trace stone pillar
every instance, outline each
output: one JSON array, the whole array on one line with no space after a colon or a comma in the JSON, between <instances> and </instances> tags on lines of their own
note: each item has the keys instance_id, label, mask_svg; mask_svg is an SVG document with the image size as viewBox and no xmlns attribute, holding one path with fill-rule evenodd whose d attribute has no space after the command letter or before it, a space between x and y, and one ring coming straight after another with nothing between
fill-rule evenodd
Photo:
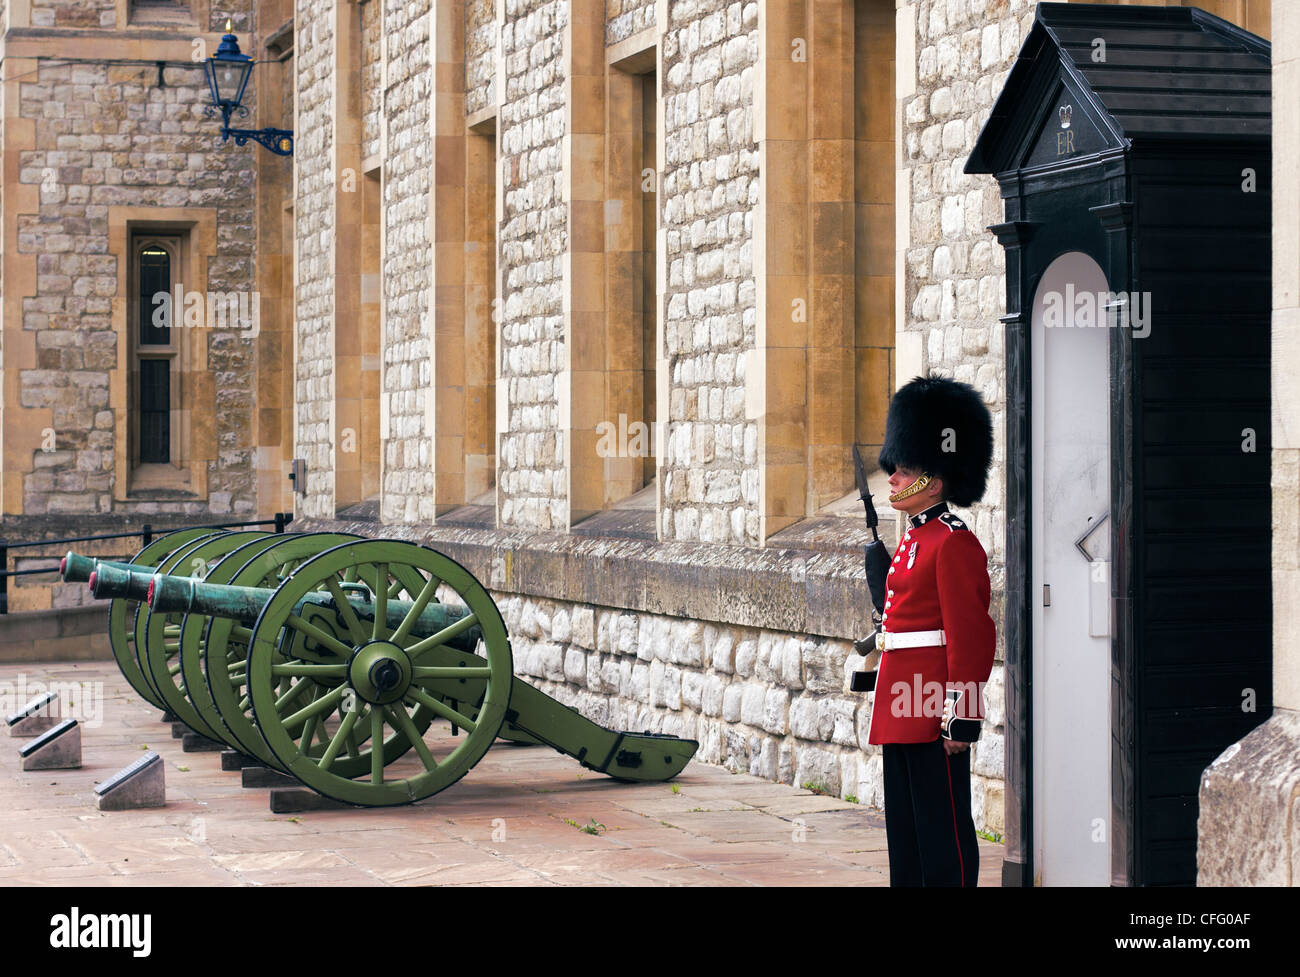
<instances>
[{"instance_id":1,"label":"stone pillar","mask_svg":"<svg viewBox=\"0 0 1300 977\"><path fill-rule=\"evenodd\" d=\"M435 516L467 501L465 489L464 440L466 350L465 345L467 247L466 218L465 17L464 3L452 1L435 5L431 18L434 98L430 102L430 140L433 146L433 170L429 198L433 261L432 276L432 336L433 390L425 395L432 396L435 423L427 433L432 446Z\"/></svg>"},{"instance_id":2,"label":"stone pillar","mask_svg":"<svg viewBox=\"0 0 1300 977\"><path fill-rule=\"evenodd\" d=\"M1293 4L1272 4L1273 82L1273 280L1274 284L1272 373L1273 641L1273 716L1222 753L1203 774L1199 796L1198 847L1198 885L1300 885L1300 450L1300 386L1294 378L1300 368L1300 186L1293 163L1300 148L1300 9Z\"/></svg>"},{"instance_id":3,"label":"stone pillar","mask_svg":"<svg viewBox=\"0 0 1300 977\"><path fill-rule=\"evenodd\" d=\"M334 121L335 112L336 0L299 0L295 19L311 27L300 31L295 53L298 99L295 144L295 230L297 241L295 264L295 356L296 457L305 459L307 467L305 494L298 499L299 514L316 517L334 514L334 381L335 257L337 145Z\"/></svg>"}]
</instances>

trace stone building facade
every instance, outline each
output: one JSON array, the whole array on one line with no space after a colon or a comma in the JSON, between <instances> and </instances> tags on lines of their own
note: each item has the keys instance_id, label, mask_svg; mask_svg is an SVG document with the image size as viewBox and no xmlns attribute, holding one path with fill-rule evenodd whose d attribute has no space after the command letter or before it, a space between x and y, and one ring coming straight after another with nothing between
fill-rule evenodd
<instances>
[{"instance_id":1,"label":"stone building facade","mask_svg":"<svg viewBox=\"0 0 1300 977\"><path fill-rule=\"evenodd\" d=\"M301 528L339 528L424 541L454 556L487 582L510 627L517 673L602 723L695 736L704 761L881 805L880 753L866 744L867 699L847 691L853 639L870 628L850 446L879 446L889 393L909 377L934 368L976 385L993 411L998 438L988 496L965 515L989 554L997 621L1003 592L1003 256L987 227L1004 219L996 183L961 170L1034 16L1027 0L312 0L256 4L178 3L184 24L135 22L129 0L8 2L4 4L4 499L6 523L67 511L91 525L164 513L193 519L294 507ZM263 327L256 338L207 335L189 351L195 390L187 497L134 498L130 490L124 244L112 231L162 206L158 220L194 222L203 288L259 292ZM215 146L197 73L180 68L200 39L213 46L228 15L246 49L274 62L256 75L255 119L296 129L293 169L254 147ZM987 689L988 720L973 753L976 826L996 837L1004 825L1001 664ZM1268 2L1204 0L1198 5L1269 38ZM98 64L106 38L143 61L169 58L159 87L153 67ZM295 457L307 474L293 494L283 475ZM43 63L53 44L87 63ZM44 429L55 429L56 450L41 451Z\"/></svg>"},{"instance_id":2,"label":"stone building facade","mask_svg":"<svg viewBox=\"0 0 1300 977\"><path fill-rule=\"evenodd\" d=\"M263 42L293 16L282 3L252 3L25 0L0 6L5 67L2 93L4 180L0 209L4 408L2 510L9 540L116 530L134 524L247 519L291 504L282 468L292 449L291 412L277 384L290 320L280 309L285 237L280 209L292 180L291 161L218 139L219 123L205 114L209 92L202 61L215 50L227 20L237 32L250 31L259 17ZM246 103L252 125L281 125L294 104L280 95L287 73L264 46ZM142 333L141 318L154 311L140 295L144 248L166 256L162 289L173 296L176 328L162 344ZM12 610L78 601L81 594L25 578L15 589ZM148 397L163 422L152 428L157 445L139 419Z\"/></svg>"},{"instance_id":3,"label":"stone building facade","mask_svg":"<svg viewBox=\"0 0 1300 977\"><path fill-rule=\"evenodd\" d=\"M898 14L890 2L771 4L698 0L666 3L534 0L382 5L382 15L322 1L299 9L318 29L298 36L298 120L325 148L297 159L298 455L308 463L307 491L297 506L305 527L374 530L331 495L344 454L331 440L327 403L347 381L340 314L319 348L316 309L352 290L370 260L380 270L382 317L379 520L384 534L422 540L448 552L488 582L510 626L517 672L601 722L697 737L700 760L881 804L878 750L866 746L867 703L847 690L853 639L870 628L860 557L865 535L850 462L855 441L874 457L896 368L896 308L912 306L922 285L899 275L899 115L895 89ZM358 158L379 177L379 254L341 259L343 192L322 204L308 194L351 165L342 141L359 122L369 146ZM1000 685L995 672L988 731L976 749L977 822L992 833L1001 828ZM991 505L976 522L998 571ZM995 370L981 372L985 396L996 406ZM340 109L356 84L356 119Z\"/></svg>"}]
</instances>

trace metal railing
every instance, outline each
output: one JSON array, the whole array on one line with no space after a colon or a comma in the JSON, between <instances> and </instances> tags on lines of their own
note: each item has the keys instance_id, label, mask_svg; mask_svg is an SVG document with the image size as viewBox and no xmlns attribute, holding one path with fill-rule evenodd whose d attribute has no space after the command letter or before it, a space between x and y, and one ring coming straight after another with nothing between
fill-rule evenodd
<instances>
[{"instance_id":1,"label":"metal railing","mask_svg":"<svg viewBox=\"0 0 1300 977\"><path fill-rule=\"evenodd\" d=\"M138 537L142 539L142 547L150 544L155 537L185 529L229 529L265 526L272 526L274 533L281 534L293 519L293 513L278 512L270 519L253 521L217 523L156 529L150 524L144 524L138 531L100 534L25 542L12 542L0 537L0 615L8 614L9 577L58 573L59 567L19 570L9 568L9 550L14 549L41 547L101 540L133 538Z\"/></svg>"}]
</instances>

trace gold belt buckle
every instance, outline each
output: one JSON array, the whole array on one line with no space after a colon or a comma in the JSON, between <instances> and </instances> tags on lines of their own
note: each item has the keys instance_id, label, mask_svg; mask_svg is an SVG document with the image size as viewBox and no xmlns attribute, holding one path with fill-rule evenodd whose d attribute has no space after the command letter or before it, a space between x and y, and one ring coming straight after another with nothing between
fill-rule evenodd
<instances>
[{"instance_id":1,"label":"gold belt buckle","mask_svg":"<svg viewBox=\"0 0 1300 977\"><path fill-rule=\"evenodd\" d=\"M877 631L876 638L876 650L882 652L886 649L885 632L881 631Z\"/></svg>"}]
</instances>

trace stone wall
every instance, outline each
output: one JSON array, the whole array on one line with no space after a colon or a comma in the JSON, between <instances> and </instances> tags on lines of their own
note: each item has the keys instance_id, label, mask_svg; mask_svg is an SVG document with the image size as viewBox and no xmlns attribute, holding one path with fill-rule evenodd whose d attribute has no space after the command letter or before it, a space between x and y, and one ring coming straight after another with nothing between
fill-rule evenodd
<instances>
[{"instance_id":1,"label":"stone wall","mask_svg":"<svg viewBox=\"0 0 1300 977\"><path fill-rule=\"evenodd\" d=\"M1022 0L990 0L981 12L961 4L922 1L916 8L916 93L905 101L900 135L911 194L910 233L906 254L903 332L915 332L923 339L921 370L936 369L977 387L992 410L997 444L987 495L971 512L974 527L995 565L1003 564L1005 447L1001 437L1005 396L1002 373L1004 328L997 318L1005 312L1004 254L986 227L1004 219L997 182L983 175L965 175L962 169L1033 19L1033 6Z\"/></svg>"},{"instance_id":2,"label":"stone wall","mask_svg":"<svg viewBox=\"0 0 1300 977\"><path fill-rule=\"evenodd\" d=\"M662 538L755 545L759 542L757 424L745 416L745 351L754 349L756 316L753 258L753 210L760 193L759 157L753 134L755 64L758 56L758 4L707 0L687 0L669 5L669 24L662 48L665 160L662 178L662 220L668 270L664 327L669 385L665 456L661 460Z\"/></svg>"},{"instance_id":3,"label":"stone wall","mask_svg":"<svg viewBox=\"0 0 1300 977\"><path fill-rule=\"evenodd\" d=\"M333 422L334 388L333 364L334 318L333 256L335 175L333 171L334 53L333 0L300 0L296 12L295 62L298 94L295 158L296 164L295 233L297 237L295 324L297 338L294 397L297 410L296 457L304 459L307 468L306 494L299 497L299 512L310 517L333 515Z\"/></svg>"},{"instance_id":4,"label":"stone wall","mask_svg":"<svg viewBox=\"0 0 1300 977\"><path fill-rule=\"evenodd\" d=\"M497 102L496 82L497 72L496 54L497 50L498 26L496 19L496 0L468 0L465 4L465 101L467 114L474 114Z\"/></svg>"},{"instance_id":5,"label":"stone wall","mask_svg":"<svg viewBox=\"0 0 1300 977\"><path fill-rule=\"evenodd\" d=\"M227 21L231 23L233 30L241 33L256 29L264 37L281 26L281 22L261 22L254 14L254 0L226 0L226 2L210 2L207 30L225 33Z\"/></svg>"},{"instance_id":6,"label":"stone wall","mask_svg":"<svg viewBox=\"0 0 1300 977\"><path fill-rule=\"evenodd\" d=\"M115 0L31 0L31 26L38 27L112 28L116 26Z\"/></svg>"},{"instance_id":7,"label":"stone wall","mask_svg":"<svg viewBox=\"0 0 1300 977\"><path fill-rule=\"evenodd\" d=\"M367 0L361 7L361 37L362 149L361 153L363 160L374 156L381 151L384 100L383 84L383 26L381 14L384 0Z\"/></svg>"},{"instance_id":8,"label":"stone wall","mask_svg":"<svg viewBox=\"0 0 1300 977\"><path fill-rule=\"evenodd\" d=\"M605 35L607 44L614 44L642 31L656 26L656 5L654 0L605 0L606 10L606 24Z\"/></svg>"},{"instance_id":9,"label":"stone wall","mask_svg":"<svg viewBox=\"0 0 1300 977\"><path fill-rule=\"evenodd\" d=\"M212 122L202 114L207 85L200 71L176 67L165 69L165 87L157 87L154 67L46 64L19 85L18 115L33 122L32 148L19 151L19 183L39 187L39 211L17 217L18 239L7 246L35 258L35 293L22 298L23 329L35 333L36 368L19 372L20 406L52 410L53 450L37 450L23 482L23 512L105 513L113 509L115 463L114 428L126 422L109 409L110 375L117 367L119 337L113 329L113 299L119 288L119 256L110 252L109 207L215 207L220 230L205 282L184 282L185 289L249 293L253 286L255 194L252 148L214 147ZM256 505L251 469L251 343L235 331L193 330L187 341L206 345L207 362L220 390L214 424L220 453L207 472L207 489L222 511L251 511ZM192 513L208 509L208 499L175 502L129 501L118 504L119 511Z\"/></svg>"},{"instance_id":10,"label":"stone wall","mask_svg":"<svg viewBox=\"0 0 1300 977\"><path fill-rule=\"evenodd\" d=\"M566 0L508 0L501 44L505 65L505 90L499 114L500 165L504 187L504 212L499 234L501 279L501 376L508 413L499 440L499 525L548 529L567 526L564 443L559 421L556 377L564 362L563 307L564 256L568 241L561 140L565 133L565 85L562 38L569 10Z\"/></svg>"},{"instance_id":11,"label":"stone wall","mask_svg":"<svg viewBox=\"0 0 1300 977\"><path fill-rule=\"evenodd\" d=\"M430 279L429 194L431 155L429 128L430 69L429 64L429 0L385 4L384 29L387 40L387 156L384 174L382 210L385 247L381 277L384 292L383 395L387 400L388 438L384 446L384 476L381 519L386 522L432 521L434 508L432 461L426 404L432 384L429 324Z\"/></svg>"},{"instance_id":12,"label":"stone wall","mask_svg":"<svg viewBox=\"0 0 1300 977\"><path fill-rule=\"evenodd\" d=\"M32 27L55 28L93 28L122 29L128 25L117 23L116 0L30 0L30 23ZM250 0L238 0L234 3L210 3L208 21L203 30L224 31L227 18L232 19L234 31L245 32L254 28ZM157 8L146 8L144 12L149 23L172 24L179 18L161 16ZM128 22L133 21L129 11L133 5L132 0L127 0ZM277 25L261 25L274 30ZM4 6L0 5L0 17Z\"/></svg>"},{"instance_id":13,"label":"stone wall","mask_svg":"<svg viewBox=\"0 0 1300 977\"><path fill-rule=\"evenodd\" d=\"M759 52L759 3L682 0L670 4L659 69L664 168L660 175L667 430L660 472L662 544L639 541L613 547L600 572L619 580L631 547L647 562L668 560L663 548L698 549L700 561L736 559L736 570L723 586L704 573L697 586L733 603L764 603L795 616L806 609L783 588L802 584L803 553L760 547L758 428L746 409L746 364L756 348L758 315L753 226L762 180L754 119ZM507 582L482 574L510 626L517 672L597 721L620 727L672 732L701 740L700 760L881 803L879 750L864 743L869 712L864 697L847 692L847 673L860 665L847 639L861 630L856 609L817 632L792 619L736 622L721 610L636 606L635 596L558 593L534 580ZM571 6L566 0L505 0L498 66L492 2L465 3L466 110L473 115L497 101L503 219L499 228L501 287L498 531L462 531L498 553L501 533L533 541L509 545L542 547L568 520L566 472L566 320L583 311L565 307L572 255L599 250L569 223L568 187L593 176L564 172L566 147L587 165L594 157L566 127L567 58L590 70L588 52L567 50ZM385 386L389 424L385 445L384 532L440 545L431 509L429 303L429 169L461 164L430 159L427 9L388 6L384 28L387 52L384 122L388 130L384 208ZM973 753L977 825L998 832L1002 826L1001 670L996 670L987 698L991 717ZM616 42L650 24L653 3L606 3L605 40ZM1001 545L989 508L973 517L990 554ZM991 338L972 369L994 363L1000 351ZM982 224L964 240L970 250L987 235ZM907 329L929 330L931 321L909 316ZM955 246L934 232L930 250ZM302 528L346 528L318 520ZM908 284L912 301L927 281ZM504 87L488 87L500 67ZM862 564L859 550L843 564Z\"/></svg>"}]
</instances>

